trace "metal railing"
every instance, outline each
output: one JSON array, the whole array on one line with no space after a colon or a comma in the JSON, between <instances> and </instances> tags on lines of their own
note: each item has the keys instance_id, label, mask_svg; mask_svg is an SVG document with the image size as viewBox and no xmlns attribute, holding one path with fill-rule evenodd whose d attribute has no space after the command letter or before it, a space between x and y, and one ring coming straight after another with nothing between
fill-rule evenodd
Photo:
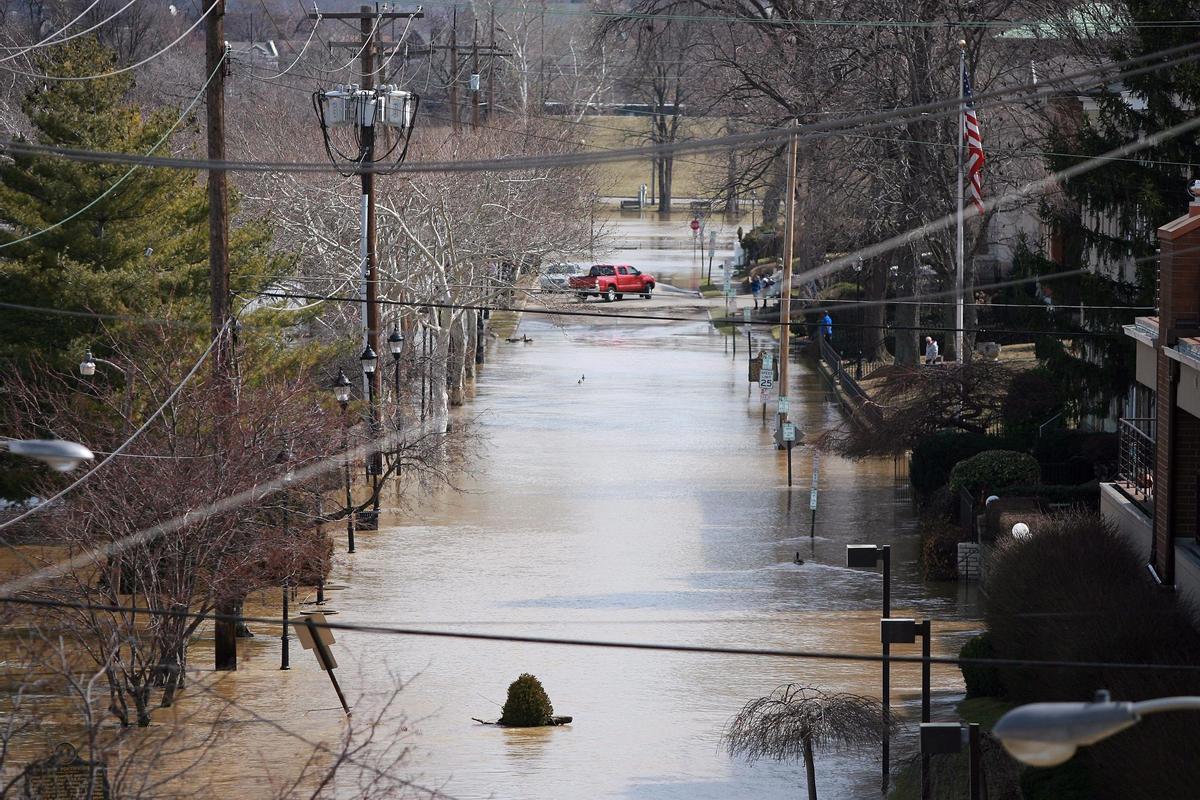
<instances>
[{"instance_id":1,"label":"metal railing","mask_svg":"<svg viewBox=\"0 0 1200 800\"><path fill-rule=\"evenodd\" d=\"M1118 484L1130 498L1148 512L1152 511L1154 500L1154 477L1156 450L1154 418L1126 418L1119 421Z\"/></svg>"},{"instance_id":2,"label":"metal railing","mask_svg":"<svg viewBox=\"0 0 1200 800\"><path fill-rule=\"evenodd\" d=\"M834 379L843 390L846 396L853 399L859 411L863 412L871 422L881 422L881 415L878 407L852 376L846 367L849 362L845 362L826 337L818 332L817 337L820 349L821 357L830 370Z\"/></svg>"}]
</instances>

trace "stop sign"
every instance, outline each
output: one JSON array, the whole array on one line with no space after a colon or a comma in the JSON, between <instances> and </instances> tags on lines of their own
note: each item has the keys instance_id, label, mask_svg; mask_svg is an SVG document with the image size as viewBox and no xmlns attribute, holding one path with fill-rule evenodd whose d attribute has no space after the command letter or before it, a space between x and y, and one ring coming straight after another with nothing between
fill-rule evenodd
<instances>
[{"instance_id":1,"label":"stop sign","mask_svg":"<svg viewBox=\"0 0 1200 800\"><path fill-rule=\"evenodd\" d=\"M700 227L700 223L698 219L693 219L690 224L690 229L694 232L698 231Z\"/></svg>"}]
</instances>

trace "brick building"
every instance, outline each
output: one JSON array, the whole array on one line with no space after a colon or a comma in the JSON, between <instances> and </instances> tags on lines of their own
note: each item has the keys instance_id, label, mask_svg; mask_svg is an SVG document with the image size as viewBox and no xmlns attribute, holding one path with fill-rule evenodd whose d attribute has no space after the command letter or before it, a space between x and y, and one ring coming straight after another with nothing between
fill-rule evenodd
<instances>
[{"instance_id":1,"label":"brick building","mask_svg":"<svg viewBox=\"0 0 1200 800\"><path fill-rule=\"evenodd\" d=\"M1120 475L1116 482L1102 485L1102 511L1146 556L1148 570L1159 583L1176 588L1200 606L1200 386L1200 197L1191 202L1187 214L1157 229L1161 252L1158 277L1158 317L1138 317L1124 332L1137 342L1136 384L1120 427ZM1193 195L1200 195L1200 182L1193 184Z\"/></svg>"}]
</instances>

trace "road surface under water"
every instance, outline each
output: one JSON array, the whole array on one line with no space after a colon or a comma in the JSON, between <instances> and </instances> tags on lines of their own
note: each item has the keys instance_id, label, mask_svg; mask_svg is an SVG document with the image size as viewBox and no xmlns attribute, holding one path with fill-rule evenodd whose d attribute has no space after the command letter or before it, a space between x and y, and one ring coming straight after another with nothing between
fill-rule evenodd
<instances>
[{"instance_id":1,"label":"road surface under water","mask_svg":"<svg viewBox=\"0 0 1200 800\"><path fill-rule=\"evenodd\" d=\"M786 488L786 462L762 424L757 385L748 398L744 338L734 359L725 338L703 322L555 327L528 315L521 326L533 344L496 344L466 414L479 437L478 454L456 491L440 491L376 533L359 533L357 554L340 558L334 579L349 588L330 594L340 622L590 639L877 654L881 576L843 567L846 543L891 542L894 556L893 614L935 619L935 653L954 654L975 624L961 587L921 583L916 562L918 544L911 507L895 493L892 461L821 460L815 534L810 536L811 453L794 453L795 489ZM721 729L744 702L788 681L878 697L878 664L710 654L652 652L336 632L340 677L360 720L402 679L409 681L398 701L408 718L411 778L459 798L751 798L796 796L805 782L801 763L743 763L722 752ZM242 669L209 689L308 739L334 740L344 724L331 688L309 655L292 643L293 669L278 672L278 638L259 637L243 644ZM559 713L575 716L571 726L531 730L501 730L471 721L498 717L508 683L525 671L541 678ZM264 763L287 775L287 756L301 749L294 735L243 718L240 732L223 747L238 753L228 782L242 788ZM818 756L817 781L825 797L877 797L878 752ZM792 393L793 417L804 432L837 423L838 415L815 372L801 366ZM963 687L957 669L937 666L934 670L935 713L947 718ZM919 667L899 664L893 670L893 700L911 715L918 709ZM895 744L897 757L913 754L912 731ZM211 654L197 647L192 664L208 667Z\"/></svg>"}]
</instances>

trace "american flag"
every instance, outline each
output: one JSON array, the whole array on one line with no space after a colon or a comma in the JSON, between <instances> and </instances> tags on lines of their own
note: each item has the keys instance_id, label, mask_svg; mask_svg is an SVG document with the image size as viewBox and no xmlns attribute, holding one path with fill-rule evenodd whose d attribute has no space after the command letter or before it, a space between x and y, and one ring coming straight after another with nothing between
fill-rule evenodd
<instances>
[{"instance_id":1,"label":"american flag","mask_svg":"<svg viewBox=\"0 0 1200 800\"><path fill-rule=\"evenodd\" d=\"M985 162L978 119L973 105L971 85L964 64L962 76L963 96L963 135L966 148L965 163L965 171L968 182L971 200L982 216L984 212L982 193L981 172Z\"/></svg>"}]
</instances>

